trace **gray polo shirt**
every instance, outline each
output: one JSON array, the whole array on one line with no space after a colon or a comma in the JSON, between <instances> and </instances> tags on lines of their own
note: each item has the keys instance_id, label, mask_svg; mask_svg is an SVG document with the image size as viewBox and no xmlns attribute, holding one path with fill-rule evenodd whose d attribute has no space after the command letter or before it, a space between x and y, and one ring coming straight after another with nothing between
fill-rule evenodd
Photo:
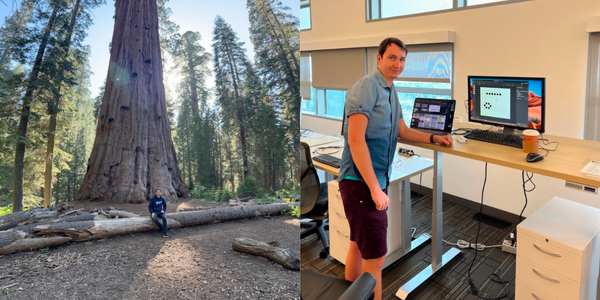
<instances>
[{"instance_id":1,"label":"gray polo shirt","mask_svg":"<svg viewBox=\"0 0 600 300\"><path fill-rule=\"evenodd\" d=\"M366 115L369 119L365 137L375 174L381 188L385 189L389 184L389 178L398 136L399 122L403 118L400 103L394 85L389 87L380 71L377 69L372 73L358 80L347 92L345 104L345 120L343 130L345 139L342 157L340 165L339 181L348 178L365 182L353 160L348 142L348 117L354 114L359 113Z\"/></svg>"}]
</instances>

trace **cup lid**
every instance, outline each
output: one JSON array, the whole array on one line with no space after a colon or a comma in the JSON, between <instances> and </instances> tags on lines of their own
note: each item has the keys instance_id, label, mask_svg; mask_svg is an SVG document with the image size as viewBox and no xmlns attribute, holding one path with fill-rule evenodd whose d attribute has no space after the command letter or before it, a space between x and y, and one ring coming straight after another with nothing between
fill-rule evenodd
<instances>
[{"instance_id":1,"label":"cup lid","mask_svg":"<svg viewBox=\"0 0 600 300\"><path fill-rule=\"evenodd\" d=\"M524 130L522 134L524 135L531 136L539 136L540 133L536 130L530 129L526 129L528 130Z\"/></svg>"}]
</instances>

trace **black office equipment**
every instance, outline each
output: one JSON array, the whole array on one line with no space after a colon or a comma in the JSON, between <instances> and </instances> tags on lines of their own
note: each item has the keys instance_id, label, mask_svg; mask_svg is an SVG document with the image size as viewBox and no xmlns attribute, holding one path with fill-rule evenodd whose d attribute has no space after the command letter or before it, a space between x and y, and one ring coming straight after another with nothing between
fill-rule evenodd
<instances>
[{"instance_id":1,"label":"black office equipment","mask_svg":"<svg viewBox=\"0 0 600 300\"><path fill-rule=\"evenodd\" d=\"M419 98L415 98L414 107L410 125L410 128L419 130L426 133L435 134L450 134L452 130L456 101L454 100Z\"/></svg>"},{"instance_id":2,"label":"black office equipment","mask_svg":"<svg viewBox=\"0 0 600 300\"><path fill-rule=\"evenodd\" d=\"M322 155L314 156L312 159L318 162L337 168L340 168L340 165L341 159L331 155L325 154L320 154Z\"/></svg>"},{"instance_id":3,"label":"black office equipment","mask_svg":"<svg viewBox=\"0 0 600 300\"><path fill-rule=\"evenodd\" d=\"M476 129L469 132L464 135L465 138L483 141L502 145L519 148L522 148L523 143L523 139L522 135L506 134L508 133L503 132L487 130L480 130Z\"/></svg>"},{"instance_id":4,"label":"black office equipment","mask_svg":"<svg viewBox=\"0 0 600 300\"><path fill-rule=\"evenodd\" d=\"M328 227L328 197L327 182L321 183L311 158L309 145L305 142L301 142L301 151L300 167L301 175L300 180L301 186L300 207L301 219L310 219L310 221L301 221L301 227L307 229L301 233L301 239L313 234L317 234L322 243L324 248L320 254L320 258L326 258L329 254L329 241L328 236L325 231Z\"/></svg>"},{"instance_id":5,"label":"black office equipment","mask_svg":"<svg viewBox=\"0 0 600 300\"><path fill-rule=\"evenodd\" d=\"M529 153L526 157L526 161L532 163L532 162L536 162L540 161L544 159L544 156L541 155L537 153Z\"/></svg>"},{"instance_id":6,"label":"black office equipment","mask_svg":"<svg viewBox=\"0 0 600 300\"><path fill-rule=\"evenodd\" d=\"M498 77L476 76L468 76L469 114L469 121L498 126L504 126L504 133L513 134L515 129L523 130L526 129L534 129L544 134L545 126L545 78L521 77Z\"/></svg>"}]
</instances>

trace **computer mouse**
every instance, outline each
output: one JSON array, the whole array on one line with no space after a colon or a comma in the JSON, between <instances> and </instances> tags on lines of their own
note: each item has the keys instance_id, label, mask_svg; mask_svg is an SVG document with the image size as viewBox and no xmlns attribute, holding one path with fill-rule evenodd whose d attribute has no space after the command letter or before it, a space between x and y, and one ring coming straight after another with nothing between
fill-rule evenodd
<instances>
[{"instance_id":1,"label":"computer mouse","mask_svg":"<svg viewBox=\"0 0 600 300\"><path fill-rule=\"evenodd\" d=\"M526 157L526 161L530 163L535 162L536 162L540 161L544 159L544 156L541 155L537 153L529 153Z\"/></svg>"}]
</instances>

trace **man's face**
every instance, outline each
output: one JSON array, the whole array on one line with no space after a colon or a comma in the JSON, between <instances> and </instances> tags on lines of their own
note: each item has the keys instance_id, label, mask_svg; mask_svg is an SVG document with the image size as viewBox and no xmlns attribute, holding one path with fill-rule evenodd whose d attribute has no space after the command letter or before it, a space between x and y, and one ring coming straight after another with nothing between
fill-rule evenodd
<instances>
[{"instance_id":1,"label":"man's face","mask_svg":"<svg viewBox=\"0 0 600 300\"><path fill-rule=\"evenodd\" d=\"M156 193L157 197L160 197L162 193L160 190L157 190Z\"/></svg>"},{"instance_id":2,"label":"man's face","mask_svg":"<svg viewBox=\"0 0 600 300\"><path fill-rule=\"evenodd\" d=\"M395 44L389 44L382 57L379 53L377 56L378 67L385 79L389 80L393 80L399 76L403 71L405 66L406 54L400 47Z\"/></svg>"}]
</instances>

